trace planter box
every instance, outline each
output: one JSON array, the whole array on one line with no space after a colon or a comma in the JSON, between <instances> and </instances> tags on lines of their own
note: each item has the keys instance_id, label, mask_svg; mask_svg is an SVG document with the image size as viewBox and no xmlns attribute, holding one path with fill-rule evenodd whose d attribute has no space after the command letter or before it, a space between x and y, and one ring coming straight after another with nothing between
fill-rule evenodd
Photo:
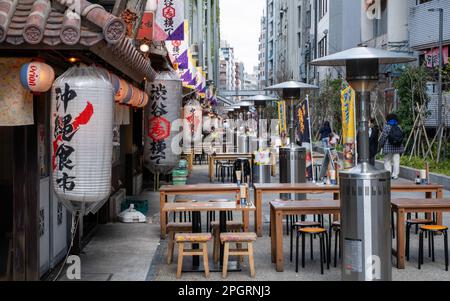
<instances>
[{"instance_id":1,"label":"planter box","mask_svg":"<svg viewBox=\"0 0 450 301\"><path fill-rule=\"evenodd\" d=\"M443 186L445 190L450 190L450 177L448 176L434 173L430 173L430 182L434 184L438 184ZM400 166L400 177L409 180L414 181L416 178L416 174L418 170L413 168L402 166ZM384 162L382 161L377 160L375 164L376 168L380 169L384 169ZM324 148L315 146L313 150L323 153L323 149ZM340 159L344 158L343 157L342 153L338 152Z\"/></svg>"}]
</instances>

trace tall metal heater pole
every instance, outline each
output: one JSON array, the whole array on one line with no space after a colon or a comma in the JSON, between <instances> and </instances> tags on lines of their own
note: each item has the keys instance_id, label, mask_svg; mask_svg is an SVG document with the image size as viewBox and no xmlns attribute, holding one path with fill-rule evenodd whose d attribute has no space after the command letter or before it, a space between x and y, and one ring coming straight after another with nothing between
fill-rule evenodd
<instances>
[{"instance_id":1,"label":"tall metal heater pole","mask_svg":"<svg viewBox=\"0 0 450 301\"><path fill-rule=\"evenodd\" d=\"M342 280L353 281L370 281L379 280L388 281L392 280L392 269L391 254L392 246L390 216L391 212L390 187L390 172L385 170L377 170L369 164L369 130L370 108L370 92L375 86L379 78L379 65L410 62L416 59L405 55L373 48L358 47L315 60L312 64L318 66L346 66L347 81L356 92L356 106L359 130L358 135L359 150L358 165L352 169L340 172L341 224L341 243L343 247Z\"/></svg>"}]
</instances>

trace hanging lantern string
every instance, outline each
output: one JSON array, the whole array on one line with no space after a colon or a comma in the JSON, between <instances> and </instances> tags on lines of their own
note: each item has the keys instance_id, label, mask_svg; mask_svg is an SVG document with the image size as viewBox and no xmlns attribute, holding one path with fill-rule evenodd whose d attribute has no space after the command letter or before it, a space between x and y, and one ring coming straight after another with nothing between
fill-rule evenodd
<instances>
[{"instance_id":1,"label":"hanging lantern string","mask_svg":"<svg viewBox=\"0 0 450 301\"><path fill-rule=\"evenodd\" d=\"M81 211L76 211L75 214L76 221L74 223L74 218L72 221L74 225L72 225L72 229L71 233L72 237L71 238L71 242L68 250L64 260L61 264L61 267L54 279L51 281L57 281L59 278L61 273L67 262L67 260L69 256L73 246L76 234L80 220L82 217Z\"/></svg>"}]
</instances>

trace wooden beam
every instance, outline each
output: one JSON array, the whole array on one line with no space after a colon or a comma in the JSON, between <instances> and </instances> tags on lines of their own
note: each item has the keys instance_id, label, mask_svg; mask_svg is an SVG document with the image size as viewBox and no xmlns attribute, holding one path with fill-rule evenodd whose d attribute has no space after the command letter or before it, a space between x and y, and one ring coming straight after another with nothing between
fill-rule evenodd
<instances>
[{"instance_id":1,"label":"wooden beam","mask_svg":"<svg viewBox=\"0 0 450 301\"><path fill-rule=\"evenodd\" d=\"M13 142L14 153L13 164L13 235L14 239L13 244L14 253L13 276L13 280L39 280L39 237L38 233L39 221L39 202L38 197L39 193L38 176L38 149L37 144L38 134L36 124L28 126L20 126L14 127ZM35 121L38 112L37 99L34 102Z\"/></svg>"}]
</instances>

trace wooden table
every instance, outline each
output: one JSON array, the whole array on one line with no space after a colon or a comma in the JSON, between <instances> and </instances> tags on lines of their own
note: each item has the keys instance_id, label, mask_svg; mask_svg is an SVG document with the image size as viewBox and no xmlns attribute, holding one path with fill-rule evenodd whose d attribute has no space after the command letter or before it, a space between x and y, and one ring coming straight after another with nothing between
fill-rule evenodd
<instances>
[{"instance_id":1,"label":"wooden table","mask_svg":"<svg viewBox=\"0 0 450 301\"><path fill-rule=\"evenodd\" d=\"M160 188L160 216L161 238L165 239L167 234L166 227L168 220L168 216L167 212L163 212L164 205L168 202L168 196L185 195L215 195L232 194L233 196L230 200L236 200L239 196L240 191L237 184L199 184L195 185L165 185ZM246 232L248 230L249 218L249 214L247 210L243 215L243 220ZM249 199L248 190L247 191L247 200Z\"/></svg>"},{"instance_id":2,"label":"wooden table","mask_svg":"<svg viewBox=\"0 0 450 301\"><path fill-rule=\"evenodd\" d=\"M269 193L273 194L282 193L305 193L316 194L333 193L333 199L338 200L339 198L340 189L338 185L326 185L310 183L288 184L282 184L278 183L276 184L254 184L254 203L256 207L255 225L256 233L260 238L262 235L262 215L263 193ZM425 198L429 199L434 197L439 199L443 197L443 186L435 184L423 185L418 185L414 183L405 182L391 182L391 192L410 193L425 193ZM438 213L437 221L442 224L442 213Z\"/></svg>"},{"instance_id":3,"label":"wooden table","mask_svg":"<svg viewBox=\"0 0 450 301\"><path fill-rule=\"evenodd\" d=\"M250 167L251 171L252 169L253 154L249 153L222 153L220 154L211 154L209 157L209 174L210 182L214 182L215 177L214 168L216 161L225 160L231 160L235 161L240 158L250 159Z\"/></svg>"},{"instance_id":4,"label":"wooden table","mask_svg":"<svg viewBox=\"0 0 450 301\"><path fill-rule=\"evenodd\" d=\"M427 199L396 199L392 200L392 210L396 213L397 217L397 225L396 229L397 233L397 242L396 251L392 251L397 258L397 268L402 269L406 268L405 267L405 213L427 213L431 214L435 212L439 213L442 217L442 212L450 212L450 199L443 199L439 198L435 199L425 198ZM438 224L442 225L442 222L438 222Z\"/></svg>"},{"instance_id":5,"label":"wooden table","mask_svg":"<svg viewBox=\"0 0 450 301\"><path fill-rule=\"evenodd\" d=\"M226 224L227 218L226 213L230 211L240 211L244 213L246 212L255 211L254 205L249 206L245 206L237 205L235 201L228 202L202 202L180 203L165 203L162 210L164 214L182 212L192 212L192 225L193 233L202 233L201 228L200 213L206 211L219 211L220 216L219 223L220 224L219 231L219 236L221 232L226 232ZM194 256L193 260L193 264L192 271L199 271L199 260L198 256ZM221 243L220 252L220 262L222 267L223 259L223 246ZM199 246L193 246L193 248L198 247ZM219 271L222 269L218 269Z\"/></svg>"},{"instance_id":6,"label":"wooden table","mask_svg":"<svg viewBox=\"0 0 450 301\"><path fill-rule=\"evenodd\" d=\"M262 220L262 214L263 194L266 193L276 194L281 193L293 193L316 194L333 193L335 200L339 199L339 186L333 185L322 185L311 183L289 184L282 184L279 183L275 184L254 184L254 203L256 207L255 221L255 227L257 235L261 237L263 233Z\"/></svg>"},{"instance_id":7,"label":"wooden table","mask_svg":"<svg viewBox=\"0 0 450 301\"><path fill-rule=\"evenodd\" d=\"M284 201L270 201L271 239L271 253L272 263L276 263L276 272L283 272L284 268L283 243L283 226L282 222L283 216L290 215L305 215L340 214L340 200L309 200L307 201L292 201L288 202Z\"/></svg>"}]
</instances>

